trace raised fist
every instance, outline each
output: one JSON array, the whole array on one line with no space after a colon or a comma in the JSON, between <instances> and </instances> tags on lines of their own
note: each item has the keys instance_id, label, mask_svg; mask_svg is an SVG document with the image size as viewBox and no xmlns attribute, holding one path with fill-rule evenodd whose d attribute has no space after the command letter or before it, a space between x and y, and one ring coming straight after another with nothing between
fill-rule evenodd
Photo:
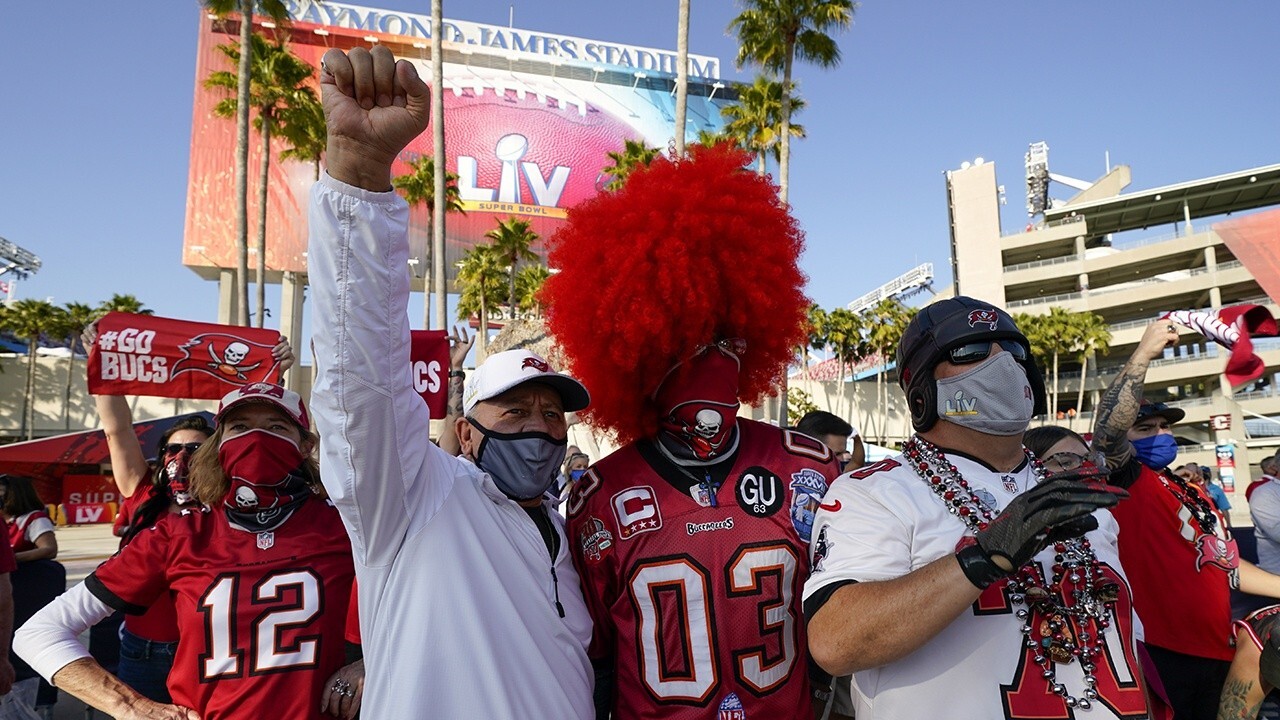
<instances>
[{"instance_id":1,"label":"raised fist","mask_svg":"<svg viewBox=\"0 0 1280 720\"><path fill-rule=\"evenodd\" d=\"M390 190L390 166L401 151L427 127L430 115L430 90L419 77L413 65L405 60L396 61L391 52L378 44L370 51L354 47L348 54L334 48L327 51L322 59L320 81L328 135L326 161L329 174L340 181L373 191Z\"/></svg>"}]
</instances>

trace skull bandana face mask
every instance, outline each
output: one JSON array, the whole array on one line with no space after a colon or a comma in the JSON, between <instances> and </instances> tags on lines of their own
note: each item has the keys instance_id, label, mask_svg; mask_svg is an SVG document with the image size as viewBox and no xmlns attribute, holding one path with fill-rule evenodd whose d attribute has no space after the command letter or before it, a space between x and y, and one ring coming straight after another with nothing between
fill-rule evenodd
<instances>
[{"instance_id":1,"label":"skull bandana face mask","mask_svg":"<svg viewBox=\"0 0 1280 720\"><path fill-rule=\"evenodd\" d=\"M233 527L255 532L269 531L279 527L312 492L302 469L306 458L300 448L290 439L259 428L222 440L219 449L219 462L230 483L230 489L224 500L224 509Z\"/></svg>"},{"instance_id":2,"label":"skull bandana face mask","mask_svg":"<svg viewBox=\"0 0 1280 720\"><path fill-rule=\"evenodd\" d=\"M192 499L188 487L188 480L190 453L184 450L169 457L164 466L164 471L167 478L169 490L174 501L181 506L191 503Z\"/></svg>"},{"instance_id":3,"label":"skull bandana face mask","mask_svg":"<svg viewBox=\"0 0 1280 720\"><path fill-rule=\"evenodd\" d=\"M737 426L739 361L730 342L723 342L702 349L697 355L673 368L654 397L662 414L658 436L659 446L670 459L682 465L703 465L715 463L732 454L737 446Z\"/></svg>"}]
</instances>

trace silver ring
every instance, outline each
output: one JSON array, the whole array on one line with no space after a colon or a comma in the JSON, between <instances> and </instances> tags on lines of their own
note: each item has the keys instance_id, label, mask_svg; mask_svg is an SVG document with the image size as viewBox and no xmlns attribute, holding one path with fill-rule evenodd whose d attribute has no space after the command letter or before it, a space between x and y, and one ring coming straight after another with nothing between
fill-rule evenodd
<instances>
[{"instance_id":1,"label":"silver ring","mask_svg":"<svg viewBox=\"0 0 1280 720\"><path fill-rule=\"evenodd\" d=\"M1176 332L1176 330L1175 326L1171 323L1167 326L1167 331L1173 333L1171 332Z\"/></svg>"},{"instance_id":2,"label":"silver ring","mask_svg":"<svg viewBox=\"0 0 1280 720\"><path fill-rule=\"evenodd\" d=\"M343 696L349 696L347 692L350 692L350 686L349 682L342 678L336 678L331 686L332 691Z\"/></svg>"}]
</instances>

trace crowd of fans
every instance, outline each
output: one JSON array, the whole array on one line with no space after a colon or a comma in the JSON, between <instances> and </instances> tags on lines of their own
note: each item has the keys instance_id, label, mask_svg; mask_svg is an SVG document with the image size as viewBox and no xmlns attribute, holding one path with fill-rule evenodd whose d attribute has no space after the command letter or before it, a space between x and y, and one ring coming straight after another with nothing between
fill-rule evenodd
<instances>
[{"instance_id":1,"label":"crowd of fans","mask_svg":"<svg viewBox=\"0 0 1280 720\"><path fill-rule=\"evenodd\" d=\"M310 260L317 312L335 319L315 331L314 416L296 392L261 382L234 389L221 400L212 426L195 417L174 424L146 459L122 397L96 398L122 504L119 551L70 590L58 563L56 532L29 478L0 478L0 499L12 546L0 558L0 646L18 624L11 666L0 658L0 694L17 678L42 678L37 706L47 715L56 687L117 718L168 718L572 718L1253 718L1280 679L1279 606L1264 606L1233 623L1231 590L1280 599L1280 458L1263 460L1264 477L1249 488L1261 563L1242 560L1207 467L1180 465L1172 429L1184 411L1145 399L1146 368L1179 338L1172 322L1155 321L1101 399L1089 437L1058 426L1030 427L1047 410L1045 388L1025 335L1006 312L978 298L949 297L920 310L895 352L914 432L897 455L868 465L861 436L846 419L817 410L786 429L738 416L741 402L767 373L752 345L721 327L661 356L651 385L616 377L628 414L591 400L605 386L589 371L576 380L525 349L492 354L469 375L461 368L472 341L459 331L451 339L448 416L438 444L427 441L429 415L407 376L407 208L389 188L390 162L426 125L429 92L413 70L380 47L327 52L321 75L329 130L328 171L312 191ZM711 177L741 198L769 190L766 180L741 172L739 158L712 150L655 171L682 192ZM567 445L568 413L581 411L621 436L623 448L598 459ZM633 200L626 189L585 209L573 221L611 223ZM786 236L797 231L780 206L756 219ZM288 367L293 352L283 338L272 353Z\"/></svg>"}]
</instances>

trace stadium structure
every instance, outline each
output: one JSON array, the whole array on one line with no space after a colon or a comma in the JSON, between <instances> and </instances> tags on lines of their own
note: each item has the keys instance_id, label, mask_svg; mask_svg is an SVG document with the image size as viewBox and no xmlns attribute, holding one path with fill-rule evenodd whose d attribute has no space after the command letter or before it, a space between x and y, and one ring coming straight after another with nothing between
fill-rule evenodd
<instances>
[{"instance_id":1,"label":"stadium structure","mask_svg":"<svg viewBox=\"0 0 1280 720\"><path fill-rule=\"evenodd\" d=\"M1107 321L1113 340L1084 374L1084 407L1076 407L1081 380L1081 363L1065 357L1060 365L1058 404L1047 419L1088 431L1099 396L1135 348L1147 324L1168 311L1221 308L1246 303L1263 305L1275 316L1280 292L1280 163L1130 193L1131 168L1118 164L1095 182L1079 182L1048 172L1048 147L1037 142L1026 155L1027 207L1030 223L1009 233L1001 230L1000 211L1004 193L993 163L969 162L945 174L955 293L989 299L1014 313L1047 314L1052 307L1097 313ZM1183 329L1180 344L1153 363L1147 375L1146 396L1183 409L1187 418L1174 429L1182 449L1179 459L1216 467L1227 490L1244 490L1259 460L1280 450L1280 338L1254 339L1255 352L1266 365L1262 378L1241 387L1231 387L1223 374L1227 352L1198 333ZM1074 196L1062 201L1049 198L1051 183L1072 188Z\"/></svg>"},{"instance_id":2,"label":"stadium structure","mask_svg":"<svg viewBox=\"0 0 1280 720\"><path fill-rule=\"evenodd\" d=\"M459 260L503 219L523 219L545 240L563 223L568 209L598 193L607 182L608 152L621 151L627 139L666 150L674 135L676 52L621 43L444 18L440 42L444 67L443 103L447 170L457 175L462 211L449 213L443 245L450 292ZM235 123L216 116L213 109L226 94L202 87L210 72L232 69L221 47L236 44L241 20L234 14L226 18L202 14L198 37L187 211L183 248L183 264L203 278L220 283L219 321L226 323L238 315L234 281L237 247L232 219ZM317 0L294 0L288 4L289 22L280 25L255 15L253 29L271 40L287 42L289 50L315 68L325 50L382 45L415 64L423 77L430 77L431 18L424 15ZM307 276L305 216L309 189L319 174L319 163L276 159L289 146L277 135L272 141L267 200L266 282L281 284L280 328L289 338L300 338ZM686 138L695 141L701 131L716 133L724 127L719 108L737 96L720 78L720 61L714 57L690 54ZM415 290L425 290L430 263L430 212L421 204L410 209L410 271ZM399 158L392 173L407 174L411 160L435 152L429 131L414 141ZM250 181L249 217L258 217L257 175ZM256 134L250 148L250 169L259 168L262 150ZM257 257L249 262L253 280Z\"/></svg>"}]
</instances>

